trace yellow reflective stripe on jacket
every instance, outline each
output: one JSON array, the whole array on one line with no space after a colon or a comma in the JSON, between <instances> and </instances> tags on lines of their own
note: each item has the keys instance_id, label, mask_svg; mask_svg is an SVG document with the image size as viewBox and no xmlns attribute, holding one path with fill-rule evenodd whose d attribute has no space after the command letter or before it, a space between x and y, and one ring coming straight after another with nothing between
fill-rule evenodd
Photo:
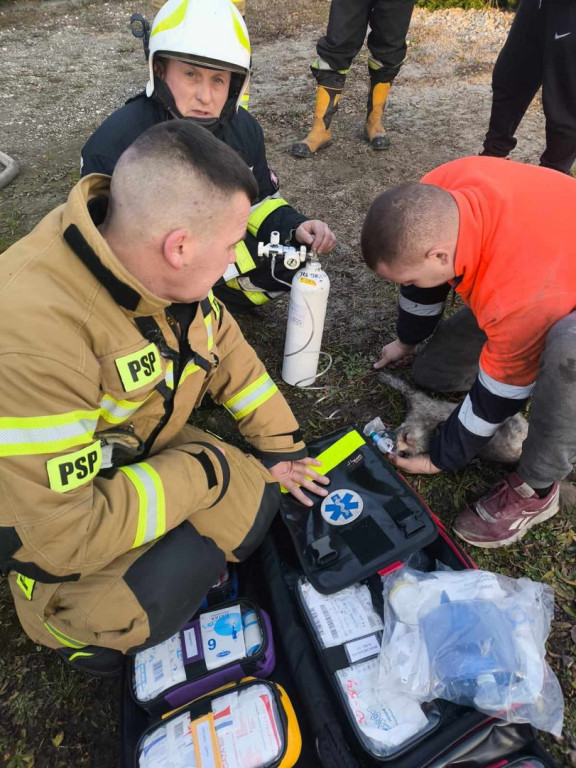
<instances>
[{"instance_id":1,"label":"yellow reflective stripe on jacket","mask_svg":"<svg viewBox=\"0 0 576 768\"><path fill-rule=\"evenodd\" d=\"M138 520L136 533L132 548L138 547L163 535L166 530L166 515L164 490L160 476L149 464L143 462L119 468L124 472L134 486L138 494L139 504Z\"/></svg>"},{"instance_id":2,"label":"yellow reflective stripe on jacket","mask_svg":"<svg viewBox=\"0 0 576 768\"><path fill-rule=\"evenodd\" d=\"M139 401L117 400L109 395L105 394L100 402L101 414L102 419L112 424L119 424L127 420L136 413L136 412L147 400Z\"/></svg>"},{"instance_id":3,"label":"yellow reflective stripe on jacket","mask_svg":"<svg viewBox=\"0 0 576 768\"><path fill-rule=\"evenodd\" d=\"M160 23L152 28L151 37L152 37L159 32L175 28L183 21L187 8L189 0L183 0L183 2L168 16Z\"/></svg>"},{"instance_id":4,"label":"yellow reflective stripe on jacket","mask_svg":"<svg viewBox=\"0 0 576 768\"><path fill-rule=\"evenodd\" d=\"M208 297L209 300L216 319L219 319L221 311L221 307L218 301L214 295L212 291L210 291Z\"/></svg>"},{"instance_id":5,"label":"yellow reflective stripe on jacket","mask_svg":"<svg viewBox=\"0 0 576 768\"><path fill-rule=\"evenodd\" d=\"M248 111L249 107L250 93L246 93L242 95L240 102L240 107L241 107Z\"/></svg>"},{"instance_id":6,"label":"yellow reflective stripe on jacket","mask_svg":"<svg viewBox=\"0 0 576 768\"><path fill-rule=\"evenodd\" d=\"M319 467L313 466L314 470L319 474L325 475L347 458L356 450L367 443L361 434L354 430L344 436L316 457L321 463ZM282 493L288 493L287 488L281 487Z\"/></svg>"},{"instance_id":7,"label":"yellow reflective stripe on jacket","mask_svg":"<svg viewBox=\"0 0 576 768\"><path fill-rule=\"evenodd\" d=\"M197 372L195 371L201 370L200 366L199 366L194 363L189 362L185 367L182 372L179 382L179 388L183 383L191 374Z\"/></svg>"},{"instance_id":8,"label":"yellow reflective stripe on jacket","mask_svg":"<svg viewBox=\"0 0 576 768\"><path fill-rule=\"evenodd\" d=\"M246 290L239 285L237 278L226 281L226 285L243 293L249 301L256 305L261 305L266 303L271 300L264 291L252 291Z\"/></svg>"},{"instance_id":9,"label":"yellow reflective stripe on jacket","mask_svg":"<svg viewBox=\"0 0 576 768\"><path fill-rule=\"evenodd\" d=\"M212 325L211 316L207 315L204 320L206 326L207 334L207 349L210 351L213 347L214 342Z\"/></svg>"},{"instance_id":10,"label":"yellow reflective stripe on jacket","mask_svg":"<svg viewBox=\"0 0 576 768\"><path fill-rule=\"evenodd\" d=\"M269 197L256 206L250 215L247 226L248 231L254 236L256 236L259 229L265 219L272 213L280 207L288 205L287 201L279 197Z\"/></svg>"},{"instance_id":11,"label":"yellow reflective stripe on jacket","mask_svg":"<svg viewBox=\"0 0 576 768\"><path fill-rule=\"evenodd\" d=\"M100 409L89 411L77 411L51 416L19 417L0 417L0 456L10 456L35 455L49 453L55 453L92 442L100 413Z\"/></svg>"},{"instance_id":12,"label":"yellow reflective stripe on jacket","mask_svg":"<svg viewBox=\"0 0 576 768\"><path fill-rule=\"evenodd\" d=\"M79 649L86 647L86 643L83 643L68 636L64 633L56 628L55 626L48 621L44 622L44 627L62 644L68 647Z\"/></svg>"},{"instance_id":13,"label":"yellow reflective stripe on jacket","mask_svg":"<svg viewBox=\"0 0 576 768\"><path fill-rule=\"evenodd\" d=\"M28 600L32 599L33 592L36 581L34 579L30 578L18 573L17 575L16 582L25 595Z\"/></svg>"},{"instance_id":14,"label":"yellow reflective stripe on jacket","mask_svg":"<svg viewBox=\"0 0 576 768\"><path fill-rule=\"evenodd\" d=\"M256 267L255 262L249 250L244 241L242 241L235 246L236 259L235 266L240 274L244 274L250 271Z\"/></svg>"},{"instance_id":15,"label":"yellow reflective stripe on jacket","mask_svg":"<svg viewBox=\"0 0 576 768\"><path fill-rule=\"evenodd\" d=\"M169 361L166 368L165 373L165 383L169 389L174 389L174 365L172 361Z\"/></svg>"},{"instance_id":16,"label":"yellow reflective stripe on jacket","mask_svg":"<svg viewBox=\"0 0 576 768\"><path fill-rule=\"evenodd\" d=\"M266 373L225 403L224 407L231 413L235 420L240 420L260 406L274 395L278 390L276 385L267 373Z\"/></svg>"}]
</instances>

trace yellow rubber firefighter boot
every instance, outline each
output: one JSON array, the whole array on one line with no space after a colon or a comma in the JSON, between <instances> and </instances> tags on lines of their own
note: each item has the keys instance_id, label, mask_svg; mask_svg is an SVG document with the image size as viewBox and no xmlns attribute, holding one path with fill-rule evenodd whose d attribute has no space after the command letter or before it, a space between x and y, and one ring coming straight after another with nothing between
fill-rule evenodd
<instances>
[{"instance_id":1,"label":"yellow rubber firefighter boot","mask_svg":"<svg viewBox=\"0 0 576 768\"><path fill-rule=\"evenodd\" d=\"M316 101L312 128L305 139L292 145L291 151L294 156L306 158L311 156L320 149L328 146L331 142L331 122L338 108L338 103L344 87L330 87L318 84L316 94Z\"/></svg>"},{"instance_id":2,"label":"yellow rubber firefighter boot","mask_svg":"<svg viewBox=\"0 0 576 768\"><path fill-rule=\"evenodd\" d=\"M391 84L389 82L383 83L376 83L372 82L368 102L367 117L365 125L365 136L373 149L378 151L388 149L390 145L390 141L382 124L382 120L383 112L390 89Z\"/></svg>"}]
</instances>

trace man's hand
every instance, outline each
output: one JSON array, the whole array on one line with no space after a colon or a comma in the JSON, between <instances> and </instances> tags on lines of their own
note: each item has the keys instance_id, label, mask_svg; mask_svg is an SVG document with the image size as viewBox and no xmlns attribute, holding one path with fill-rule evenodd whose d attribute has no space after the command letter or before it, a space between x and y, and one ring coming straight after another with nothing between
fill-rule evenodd
<instances>
[{"instance_id":1,"label":"man's hand","mask_svg":"<svg viewBox=\"0 0 576 768\"><path fill-rule=\"evenodd\" d=\"M398 338L396 340L384 346L381 352L381 358L372 365L377 370L384 368L394 368L408 365L413 359L418 345L411 345L402 343Z\"/></svg>"},{"instance_id":2,"label":"man's hand","mask_svg":"<svg viewBox=\"0 0 576 768\"><path fill-rule=\"evenodd\" d=\"M327 224L319 220L309 220L302 223L295 231L295 236L298 242L308 246L317 253L326 253L331 251L335 244L335 237Z\"/></svg>"},{"instance_id":3,"label":"man's hand","mask_svg":"<svg viewBox=\"0 0 576 768\"><path fill-rule=\"evenodd\" d=\"M316 484L329 485L329 479L313 470L311 466L320 466L321 462L316 459L307 458L297 460L280 462L269 469L270 474L299 501L306 506L313 506L313 502L300 490L299 485L320 496L326 496L328 491Z\"/></svg>"},{"instance_id":4,"label":"man's hand","mask_svg":"<svg viewBox=\"0 0 576 768\"><path fill-rule=\"evenodd\" d=\"M403 458L392 455L388 456L389 460L393 463L396 468L403 470L409 473L430 474L435 474L443 471L432 463L429 456L425 454L409 458Z\"/></svg>"}]
</instances>

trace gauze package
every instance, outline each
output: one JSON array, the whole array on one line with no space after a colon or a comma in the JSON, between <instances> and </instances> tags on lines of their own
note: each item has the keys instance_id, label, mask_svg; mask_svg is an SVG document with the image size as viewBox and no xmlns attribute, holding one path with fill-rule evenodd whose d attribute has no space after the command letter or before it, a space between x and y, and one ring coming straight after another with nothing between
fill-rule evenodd
<instances>
[{"instance_id":1,"label":"gauze package","mask_svg":"<svg viewBox=\"0 0 576 768\"><path fill-rule=\"evenodd\" d=\"M437 719L437 712L433 709L428 718L418 701L408 695L387 691L378 681L380 643L383 626L382 619L374 609L368 587L362 584L354 585L331 595L323 595L313 588L309 582L302 580L299 584L300 594L310 621L314 628L318 644L324 649L341 648L345 666L334 671L334 676L350 715L370 752L378 756L385 756L396 751L417 734L433 726Z\"/></svg>"},{"instance_id":2,"label":"gauze package","mask_svg":"<svg viewBox=\"0 0 576 768\"><path fill-rule=\"evenodd\" d=\"M550 587L524 578L518 580L480 570L448 571L425 573L405 567L382 577L384 604L384 629L380 659L379 681L387 688L413 697L422 702L442 698L477 709L510 722L528 722L537 728L560 736L563 720L563 698L559 683L545 660L545 645L553 612L553 593Z\"/></svg>"}]
</instances>

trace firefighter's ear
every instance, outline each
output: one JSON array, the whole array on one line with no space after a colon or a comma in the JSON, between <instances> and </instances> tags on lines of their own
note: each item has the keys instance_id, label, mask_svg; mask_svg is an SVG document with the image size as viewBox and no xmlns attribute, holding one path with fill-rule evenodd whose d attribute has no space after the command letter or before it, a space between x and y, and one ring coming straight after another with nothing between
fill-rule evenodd
<instances>
[{"instance_id":1,"label":"firefighter's ear","mask_svg":"<svg viewBox=\"0 0 576 768\"><path fill-rule=\"evenodd\" d=\"M189 231L185 229L171 231L165 238L163 246L163 256L168 265L174 269L179 270L188 263L190 256L190 251L192 243Z\"/></svg>"}]
</instances>

